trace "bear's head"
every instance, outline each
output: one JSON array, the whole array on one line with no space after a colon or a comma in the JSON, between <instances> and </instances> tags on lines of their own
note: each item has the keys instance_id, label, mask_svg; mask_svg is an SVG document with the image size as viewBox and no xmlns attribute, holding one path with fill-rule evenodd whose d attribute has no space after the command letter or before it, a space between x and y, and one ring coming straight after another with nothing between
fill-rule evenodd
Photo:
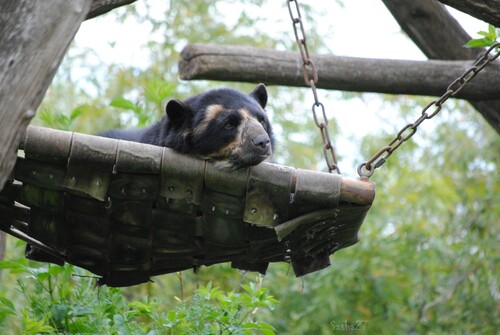
<instances>
[{"instance_id":1,"label":"bear's head","mask_svg":"<svg viewBox=\"0 0 500 335\"><path fill-rule=\"evenodd\" d=\"M206 92L183 101L175 100L169 101L166 108L170 133L176 133L173 148L181 152L199 157L199 158L212 161L221 168L234 169L256 165L272 156L274 143L271 126L265 108L268 97L266 87L260 83L251 93L247 94L231 89L217 89Z\"/></svg>"}]
</instances>

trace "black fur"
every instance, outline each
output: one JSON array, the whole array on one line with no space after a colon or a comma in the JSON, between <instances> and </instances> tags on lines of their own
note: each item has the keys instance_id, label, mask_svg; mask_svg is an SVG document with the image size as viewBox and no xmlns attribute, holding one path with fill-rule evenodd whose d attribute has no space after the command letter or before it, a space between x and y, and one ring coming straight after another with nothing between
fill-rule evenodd
<instances>
[{"instance_id":1,"label":"black fur","mask_svg":"<svg viewBox=\"0 0 500 335\"><path fill-rule=\"evenodd\" d=\"M166 115L157 123L147 128L128 130L111 130L98 135L102 136L168 147L182 153L193 155L200 158L218 162L220 166L233 169L257 164L271 156L274 145L274 141L270 122L264 109L267 103L267 91L264 85L259 84L249 95L232 89L223 88L209 91L181 101L177 100L170 100L166 107Z\"/></svg>"}]
</instances>

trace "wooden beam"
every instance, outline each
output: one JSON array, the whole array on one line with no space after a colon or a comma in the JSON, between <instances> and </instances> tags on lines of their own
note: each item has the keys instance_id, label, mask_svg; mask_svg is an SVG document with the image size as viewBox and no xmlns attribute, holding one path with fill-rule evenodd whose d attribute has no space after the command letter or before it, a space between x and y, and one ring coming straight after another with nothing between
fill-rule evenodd
<instances>
[{"instance_id":1,"label":"wooden beam","mask_svg":"<svg viewBox=\"0 0 500 335\"><path fill-rule=\"evenodd\" d=\"M454 18L449 13L443 5L433 0L416 0L412 1L400 0L382 0L402 28L421 50L425 55L431 59L443 59L447 60L452 59L475 59L483 50L481 49L467 49L462 46L471 38ZM500 133L500 100L491 100L487 101L471 101L471 103L490 125L494 128L496 132Z\"/></svg>"},{"instance_id":2,"label":"wooden beam","mask_svg":"<svg viewBox=\"0 0 500 335\"><path fill-rule=\"evenodd\" d=\"M462 47L472 38L468 34L461 26L456 19L452 17L442 4L434 0L417 0L413 1L397 0L382 0L402 29L429 59L439 59L456 60L475 59L479 52L479 49L470 49Z\"/></svg>"},{"instance_id":3,"label":"wooden beam","mask_svg":"<svg viewBox=\"0 0 500 335\"><path fill-rule=\"evenodd\" d=\"M92 0L53 0L49 1L41 0L18 0L14 1L0 1L0 63L0 190L2 189L16 161L16 154L19 143L30 121L33 117L69 45L89 10Z\"/></svg>"},{"instance_id":4,"label":"wooden beam","mask_svg":"<svg viewBox=\"0 0 500 335\"><path fill-rule=\"evenodd\" d=\"M496 27L500 27L500 0L487 0L489 1L481 0L439 0L442 4L448 5L458 10L468 14L481 20L488 22Z\"/></svg>"},{"instance_id":5,"label":"wooden beam","mask_svg":"<svg viewBox=\"0 0 500 335\"><path fill-rule=\"evenodd\" d=\"M386 60L320 55L312 55L320 78L317 87L322 88L349 91L436 96L441 96L446 90L448 85L472 65L473 61L426 61ZM179 72L181 79L201 79L263 83L271 85L299 86L305 87L299 55L295 52L288 52L244 46L211 45L207 44L187 45L181 53ZM476 77L457 97L478 100L493 99L500 96L500 66L492 66Z\"/></svg>"},{"instance_id":6,"label":"wooden beam","mask_svg":"<svg viewBox=\"0 0 500 335\"><path fill-rule=\"evenodd\" d=\"M93 0L92 3L91 7L85 19L87 20L106 13L110 11L115 8L130 4L138 0Z\"/></svg>"}]
</instances>

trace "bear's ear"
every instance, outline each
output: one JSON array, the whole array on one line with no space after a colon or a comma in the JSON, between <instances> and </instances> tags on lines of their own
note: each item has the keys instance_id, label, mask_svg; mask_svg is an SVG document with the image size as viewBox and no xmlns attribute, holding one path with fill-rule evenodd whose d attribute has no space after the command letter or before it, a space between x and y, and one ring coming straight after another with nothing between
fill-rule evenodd
<instances>
[{"instance_id":1,"label":"bear's ear","mask_svg":"<svg viewBox=\"0 0 500 335\"><path fill-rule=\"evenodd\" d=\"M182 101L175 99L173 99L168 102L166 106L166 113L170 122L174 124L182 124L184 121L188 116L189 111L189 107L185 105Z\"/></svg>"},{"instance_id":2,"label":"bear's ear","mask_svg":"<svg viewBox=\"0 0 500 335\"><path fill-rule=\"evenodd\" d=\"M258 84L257 87L249 94L252 96L258 101L259 105L263 108L266 106L268 97L267 90L265 85L261 83L262 84Z\"/></svg>"}]
</instances>

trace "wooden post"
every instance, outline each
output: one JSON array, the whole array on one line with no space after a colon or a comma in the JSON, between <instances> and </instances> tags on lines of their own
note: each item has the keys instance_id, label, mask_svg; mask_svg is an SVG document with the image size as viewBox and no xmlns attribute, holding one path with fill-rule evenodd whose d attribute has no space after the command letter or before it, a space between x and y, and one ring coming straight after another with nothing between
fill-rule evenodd
<instances>
[{"instance_id":1,"label":"wooden post","mask_svg":"<svg viewBox=\"0 0 500 335\"><path fill-rule=\"evenodd\" d=\"M16 161L16 154L19 143L30 121L33 117L69 45L89 10L92 0L16 0L14 1L0 1L0 67L0 190L2 189Z\"/></svg>"}]
</instances>

